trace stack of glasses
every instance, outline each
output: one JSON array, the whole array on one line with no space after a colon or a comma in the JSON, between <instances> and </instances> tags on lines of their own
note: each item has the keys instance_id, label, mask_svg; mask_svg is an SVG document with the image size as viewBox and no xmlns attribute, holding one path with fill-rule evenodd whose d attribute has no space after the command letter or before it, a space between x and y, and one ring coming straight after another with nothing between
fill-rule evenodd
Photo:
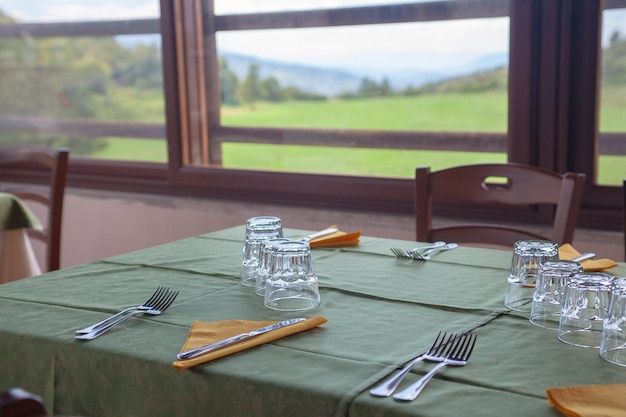
<instances>
[{"instance_id":1,"label":"stack of glasses","mask_svg":"<svg viewBox=\"0 0 626 417\"><path fill-rule=\"evenodd\" d=\"M246 223L246 232L240 281L242 285L254 287L256 294L264 297L264 306L275 310L290 311L304 310L320 305L320 298L317 278L312 266L310 247L306 240L296 240L284 238L281 219L273 216L261 216L248 219Z\"/></svg>"},{"instance_id":2,"label":"stack of glasses","mask_svg":"<svg viewBox=\"0 0 626 417\"><path fill-rule=\"evenodd\" d=\"M578 347L599 348L600 357L612 363L626 367L626 278L617 278L605 272L585 272L579 262L558 259L558 246L552 242L537 240L515 242L504 304L512 310L527 313L532 324L541 328L557 330L557 338L562 342Z\"/></svg>"}]
</instances>

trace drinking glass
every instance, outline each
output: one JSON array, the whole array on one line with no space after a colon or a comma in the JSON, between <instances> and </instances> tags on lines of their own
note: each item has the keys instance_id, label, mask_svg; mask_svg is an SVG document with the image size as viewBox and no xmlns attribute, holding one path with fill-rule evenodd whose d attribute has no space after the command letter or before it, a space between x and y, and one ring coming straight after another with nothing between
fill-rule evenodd
<instances>
[{"instance_id":1,"label":"drinking glass","mask_svg":"<svg viewBox=\"0 0 626 417\"><path fill-rule=\"evenodd\" d=\"M247 238L251 233L258 232L276 231L279 237L283 237L282 221L279 217L273 216L258 216L250 218L246 221L246 229L245 238Z\"/></svg>"},{"instance_id":2,"label":"drinking glass","mask_svg":"<svg viewBox=\"0 0 626 417\"><path fill-rule=\"evenodd\" d=\"M272 238L283 237L282 220L275 216L256 216L248 219L246 223L245 240L243 251L243 257L240 276L240 283L245 286L256 286L257 275L260 264L260 252L262 243L266 240Z\"/></svg>"},{"instance_id":3,"label":"drinking glass","mask_svg":"<svg viewBox=\"0 0 626 417\"><path fill-rule=\"evenodd\" d=\"M542 328L558 330L561 310L561 304L564 286L567 278L576 273L583 272L583 267L577 262L566 260L560 260L558 261L546 261L540 265L535 287L529 320L532 324Z\"/></svg>"},{"instance_id":4,"label":"drinking glass","mask_svg":"<svg viewBox=\"0 0 626 417\"><path fill-rule=\"evenodd\" d=\"M297 241L277 243L271 255L269 274L266 280L265 287L264 303L265 307L276 310L293 311L313 308L320 304L320 297L317 277L313 270L310 249L308 243Z\"/></svg>"},{"instance_id":5,"label":"drinking glass","mask_svg":"<svg viewBox=\"0 0 626 417\"><path fill-rule=\"evenodd\" d=\"M604 322L599 353L601 358L611 363L626 367L626 277L620 277L613 280L611 287L611 291L608 315Z\"/></svg>"},{"instance_id":6,"label":"drinking glass","mask_svg":"<svg viewBox=\"0 0 626 417\"><path fill-rule=\"evenodd\" d=\"M608 314L609 300L611 289L612 275L600 272L584 272L573 275L567 279L565 288L558 333L558 339L565 343L576 346L598 348L601 340L604 320Z\"/></svg>"},{"instance_id":7,"label":"drinking glass","mask_svg":"<svg viewBox=\"0 0 626 417\"><path fill-rule=\"evenodd\" d=\"M558 260L558 247L556 243L543 240L523 240L515 243L513 250L513 254L508 279L504 305L510 309L523 312L530 312L535 288L536 280L541 263L548 261L553 261Z\"/></svg>"},{"instance_id":8,"label":"drinking glass","mask_svg":"<svg viewBox=\"0 0 626 417\"><path fill-rule=\"evenodd\" d=\"M266 240L261 245L259 266L257 272L255 291L256 295L264 296L265 292L265 285L267 278L269 275L271 255L274 253L277 244L291 241L291 239L278 237Z\"/></svg>"}]
</instances>

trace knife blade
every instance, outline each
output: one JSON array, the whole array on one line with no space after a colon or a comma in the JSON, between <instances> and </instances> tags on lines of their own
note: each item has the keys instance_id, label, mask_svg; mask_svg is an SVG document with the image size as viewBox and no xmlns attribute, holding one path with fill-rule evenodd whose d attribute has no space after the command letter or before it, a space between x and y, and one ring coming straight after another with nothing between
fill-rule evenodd
<instances>
[{"instance_id":1,"label":"knife blade","mask_svg":"<svg viewBox=\"0 0 626 417\"><path fill-rule=\"evenodd\" d=\"M270 331L298 323L307 319L305 318L296 318L275 323L252 331L239 334L220 341L209 344L177 354L177 358L180 360L190 359L198 356L221 348L250 338Z\"/></svg>"}]
</instances>

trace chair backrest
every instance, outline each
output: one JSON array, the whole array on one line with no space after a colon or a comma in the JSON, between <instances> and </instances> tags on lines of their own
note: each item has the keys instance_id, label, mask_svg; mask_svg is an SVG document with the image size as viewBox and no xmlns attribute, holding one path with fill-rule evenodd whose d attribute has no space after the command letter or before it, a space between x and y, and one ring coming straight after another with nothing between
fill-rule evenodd
<instances>
[{"instance_id":1,"label":"chair backrest","mask_svg":"<svg viewBox=\"0 0 626 417\"><path fill-rule=\"evenodd\" d=\"M0 149L0 167L11 165L20 165L31 168L43 168L50 176L49 187L39 187L28 185L17 185L2 190L13 194L26 201L30 200L43 204L47 210L47 219L43 230L29 229L29 236L42 241L46 244L46 265L44 269L51 271L60 269L61 238L64 196L68 166L69 152L67 148L52 149L44 146L36 145L21 145Z\"/></svg>"},{"instance_id":2,"label":"chair backrest","mask_svg":"<svg viewBox=\"0 0 626 417\"><path fill-rule=\"evenodd\" d=\"M5 417L43 417L48 416L42 398L20 388L12 388L8 390L0 393L0 416Z\"/></svg>"},{"instance_id":3,"label":"chair backrest","mask_svg":"<svg viewBox=\"0 0 626 417\"><path fill-rule=\"evenodd\" d=\"M427 167L416 167L415 188L416 241L430 242L440 240L455 242L496 245L510 247L518 240L529 239L538 239L549 240L559 244L571 243L575 230L585 179L585 174L573 173L558 174L541 168L522 164L507 163L503 164L481 164L460 166L433 172ZM546 204L554 208L553 220L550 235L545 236L517 225L505 225L493 222L480 222L455 224L432 227L433 204L482 206L502 210Z\"/></svg>"}]
</instances>

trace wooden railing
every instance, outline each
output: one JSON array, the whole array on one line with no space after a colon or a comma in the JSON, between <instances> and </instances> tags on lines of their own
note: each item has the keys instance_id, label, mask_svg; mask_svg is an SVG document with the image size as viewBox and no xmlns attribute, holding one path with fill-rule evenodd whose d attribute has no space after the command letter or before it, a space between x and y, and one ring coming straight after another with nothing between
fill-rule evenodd
<instances>
[{"instance_id":1,"label":"wooden railing","mask_svg":"<svg viewBox=\"0 0 626 417\"><path fill-rule=\"evenodd\" d=\"M337 130L333 129L295 129L232 127L219 127L214 130L219 133L214 140L220 144L228 142L281 145L299 145L329 147L346 147L388 149L465 151L506 153L506 133L474 132L402 131ZM135 139L166 139L165 124L110 121L98 121L91 119L66 119L26 116L0 116L0 133L13 132L27 132L53 134L71 137L97 138L106 137L117 137ZM600 133L599 149L601 155L626 155L626 133Z\"/></svg>"}]
</instances>

